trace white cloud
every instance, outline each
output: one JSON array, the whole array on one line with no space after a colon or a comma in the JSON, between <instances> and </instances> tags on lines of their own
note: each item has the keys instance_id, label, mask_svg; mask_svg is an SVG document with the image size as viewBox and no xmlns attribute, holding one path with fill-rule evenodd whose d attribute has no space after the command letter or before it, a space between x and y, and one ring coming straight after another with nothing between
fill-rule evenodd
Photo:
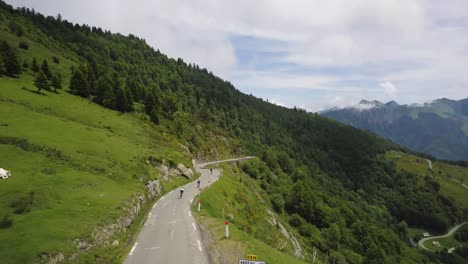
<instances>
[{"instance_id":1,"label":"white cloud","mask_svg":"<svg viewBox=\"0 0 468 264\"><path fill-rule=\"evenodd\" d=\"M387 81L379 84L384 90L385 94L391 98L396 98L397 88L392 82Z\"/></svg>"},{"instance_id":2,"label":"white cloud","mask_svg":"<svg viewBox=\"0 0 468 264\"><path fill-rule=\"evenodd\" d=\"M430 95L437 97L445 96L455 98L468 97L468 76L466 72L468 65L468 0L441 1L437 0L330 0L326 1L312 0L204 1L182 0L174 1L152 0L129 1L117 0L89 0L73 1L51 0L6 0L15 5L25 5L50 15L61 13L64 18L76 22L99 26L124 34L131 33L143 37L151 45L172 57L181 57L188 62L194 62L233 82L240 89L280 89L294 88L320 90L330 98L337 96L349 98L352 91L356 92L356 96L382 96L370 90L362 92L363 87L344 84L341 88L329 83L351 80L374 81L377 89L385 88L387 97L401 101L410 98L417 100L428 94L423 91L427 85L415 86L411 84L427 81L440 85L439 89L433 88ZM283 52L284 56L277 58L277 62L304 68L340 67L347 70L305 72L295 73L276 68L257 70L258 62L254 60L241 67L231 38L237 35L280 42L280 46L252 46L252 53L272 49ZM309 97L310 101L316 100L318 104L325 104L326 100ZM293 105L304 105L303 101ZM358 69L368 70L362 73Z\"/></svg>"}]
</instances>

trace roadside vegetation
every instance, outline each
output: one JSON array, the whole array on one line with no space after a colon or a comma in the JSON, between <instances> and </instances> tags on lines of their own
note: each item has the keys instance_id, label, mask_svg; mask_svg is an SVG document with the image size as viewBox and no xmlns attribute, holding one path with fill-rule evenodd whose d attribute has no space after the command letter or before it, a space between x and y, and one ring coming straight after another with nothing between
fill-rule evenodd
<instances>
[{"instance_id":1,"label":"roadside vegetation","mask_svg":"<svg viewBox=\"0 0 468 264\"><path fill-rule=\"evenodd\" d=\"M246 255L251 254L257 255L258 259L270 263L308 263L303 259L293 257L295 250L294 245L282 234L278 224L274 224L268 211L272 212L269 201L265 199L266 195L255 180L250 178L236 165L222 165L218 168L224 170L219 180L201 192L200 197L194 199L192 210L196 213L197 219L211 235L214 243L209 250L215 250L211 253L218 263L233 263L241 259L246 259ZM230 237L225 238L225 221L229 221ZM275 214L275 221L282 222L283 225L289 226L286 221ZM202 200L201 211L197 213L197 206L198 198Z\"/></svg>"}]
</instances>

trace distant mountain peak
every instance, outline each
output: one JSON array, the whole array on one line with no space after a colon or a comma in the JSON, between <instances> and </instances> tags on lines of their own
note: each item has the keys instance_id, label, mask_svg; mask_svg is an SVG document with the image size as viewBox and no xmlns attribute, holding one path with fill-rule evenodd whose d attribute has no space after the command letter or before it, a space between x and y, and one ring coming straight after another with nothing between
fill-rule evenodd
<instances>
[{"instance_id":1,"label":"distant mountain peak","mask_svg":"<svg viewBox=\"0 0 468 264\"><path fill-rule=\"evenodd\" d=\"M348 108L359 110L366 110L374 108L380 108L384 106L384 104L376 100L370 101L364 100L364 99L360 101L359 104L350 107Z\"/></svg>"},{"instance_id":2,"label":"distant mountain peak","mask_svg":"<svg viewBox=\"0 0 468 264\"><path fill-rule=\"evenodd\" d=\"M396 107L401 105L397 103L397 102L393 100L388 102L385 104L385 106L390 107Z\"/></svg>"},{"instance_id":3,"label":"distant mountain peak","mask_svg":"<svg viewBox=\"0 0 468 264\"><path fill-rule=\"evenodd\" d=\"M377 101L361 100L359 104L354 106L334 111L329 111L323 114L323 115L352 126L373 132L418 152L423 152L441 159L460 160L468 160L468 130L464 129L468 126L468 99L456 100L444 98L434 100L422 103L400 104L394 101L390 101L382 105Z\"/></svg>"}]
</instances>

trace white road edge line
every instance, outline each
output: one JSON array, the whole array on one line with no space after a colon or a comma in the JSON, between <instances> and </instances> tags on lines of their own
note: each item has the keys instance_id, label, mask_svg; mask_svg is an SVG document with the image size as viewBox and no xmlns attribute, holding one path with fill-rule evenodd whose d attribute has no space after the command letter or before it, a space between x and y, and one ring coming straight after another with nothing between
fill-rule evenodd
<instances>
[{"instance_id":1,"label":"white road edge line","mask_svg":"<svg viewBox=\"0 0 468 264\"><path fill-rule=\"evenodd\" d=\"M201 245L200 240L197 240L198 246L199 251L202 251L202 249Z\"/></svg>"},{"instance_id":2,"label":"white road edge line","mask_svg":"<svg viewBox=\"0 0 468 264\"><path fill-rule=\"evenodd\" d=\"M153 209L156 207L157 203L156 202L153 206Z\"/></svg>"},{"instance_id":3,"label":"white road edge line","mask_svg":"<svg viewBox=\"0 0 468 264\"><path fill-rule=\"evenodd\" d=\"M138 244L139 243L135 243L130 252L129 255L132 255L135 249Z\"/></svg>"},{"instance_id":4,"label":"white road edge line","mask_svg":"<svg viewBox=\"0 0 468 264\"><path fill-rule=\"evenodd\" d=\"M191 218L192 215L191 212L189 210L188 214Z\"/></svg>"},{"instance_id":5,"label":"white road edge line","mask_svg":"<svg viewBox=\"0 0 468 264\"><path fill-rule=\"evenodd\" d=\"M190 202L191 205L193 203L193 199L191 199Z\"/></svg>"},{"instance_id":6,"label":"white road edge line","mask_svg":"<svg viewBox=\"0 0 468 264\"><path fill-rule=\"evenodd\" d=\"M192 222L193 229L196 231L196 228L195 223Z\"/></svg>"},{"instance_id":7,"label":"white road edge line","mask_svg":"<svg viewBox=\"0 0 468 264\"><path fill-rule=\"evenodd\" d=\"M152 213L150 211L148 217L150 217Z\"/></svg>"}]
</instances>

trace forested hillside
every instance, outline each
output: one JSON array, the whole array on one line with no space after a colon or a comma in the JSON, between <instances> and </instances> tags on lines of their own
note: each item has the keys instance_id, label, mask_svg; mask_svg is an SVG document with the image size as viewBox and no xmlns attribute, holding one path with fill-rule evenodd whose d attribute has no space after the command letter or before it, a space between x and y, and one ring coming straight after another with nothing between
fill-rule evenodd
<instances>
[{"instance_id":1,"label":"forested hillside","mask_svg":"<svg viewBox=\"0 0 468 264\"><path fill-rule=\"evenodd\" d=\"M468 160L468 99L459 100L457 101L443 98L423 105L400 105L393 101L385 104L375 101L375 106L366 109L348 108L331 110L323 112L322 115L355 127L373 132L385 138L387 138L412 150L430 155L440 159L458 161Z\"/></svg>"},{"instance_id":2,"label":"forested hillside","mask_svg":"<svg viewBox=\"0 0 468 264\"><path fill-rule=\"evenodd\" d=\"M456 206L452 198L439 192L434 179L427 177L421 182L416 174L396 169L395 164L383 155L390 150L404 150L398 146L374 135L330 120L297 108L289 109L271 104L253 96L243 94L227 81L221 79L199 66L170 58L146 44L145 40L132 35L126 36L115 34L97 27L73 24L60 16L47 17L25 8L15 10L0 1L0 39L1 43L0 90L8 86L8 92L0 93L1 104L8 110L7 102L16 102L13 88L29 95L21 97L21 104L31 105L20 114L25 116L38 110L35 104L43 104L48 100L61 100L60 95L66 94L67 100L91 104L88 110L77 108L73 110L83 118L94 116L101 107L117 111L115 116L132 120L164 139L174 139L170 146L180 143L187 146L193 157L206 160L223 156L247 154L257 156L261 159L243 164L241 169L258 183L268 196L275 211L284 216L297 231L306 250L310 252L314 247L337 257L344 263L428 263L443 260L458 261L455 257L424 253L410 247L407 226L416 227L441 233L468 216L468 210ZM126 184L122 179L130 178L136 189L144 186L137 176L121 174L119 180L97 170L93 172L119 185ZM41 144L63 152L64 145L51 143L47 137L35 137ZM137 143L153 150L159 148L160 141L145 140ZM110 161L117 167L127 163L131 156ZM66 135L77 144L87 144L85 139ZM11 136L5 125L0 128L0 137ZM29 140L29 133L18 133L18 140ZM0 228L0 233L11 231L11 226L5 225ZM96 140L90 149L103 147ZM9 138L0 142L0 146L9 144ZM33 202L28 214L37 210ZM113 149L124 153L127 149ZM98 122L106 122L104 117Z\"/></svg>"}]
</instances>

